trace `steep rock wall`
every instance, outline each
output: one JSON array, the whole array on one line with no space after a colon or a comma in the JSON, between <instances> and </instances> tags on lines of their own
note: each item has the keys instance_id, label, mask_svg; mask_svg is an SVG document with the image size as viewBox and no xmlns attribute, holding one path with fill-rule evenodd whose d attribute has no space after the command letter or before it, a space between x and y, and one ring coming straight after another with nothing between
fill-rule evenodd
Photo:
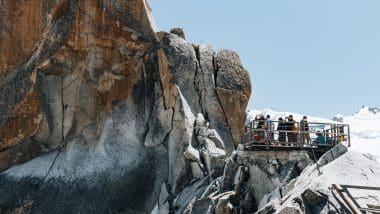
<instances>
[{"instance_id":1,"label":"steep rock wall","mask_svg":"<svg viewBox=\"0 0 380 214\"><path fill-rule=\"evenodd\" d=\"M299 176L302 171L312 162L307 151L299 150L255 150L257 151L244 150L241 146L226 160L223 173L214 178L210 177L199 179L186 187L177 197L173 202L172 208L173 213L184 213L188 214L209 213L223 214L228 213L254 213L259 209L266 206L275 199L284 197L291 188L292 181ZM266 214L272 212L262 212Z\"/></svg>"},{"instance_id":2,"label":"steep rock wall","mask_svg":"<svg viewBox=\"0 0 380 214\"><path fill-rule=\"evenodd\" d=\"M127 212L140 213L150 212L156 203L163 184L167 185L169 194L173 197L185 188L192 179L190 163L183 154L189 145L195 144L194 127L195 114L203 113L210 124L221 136L226 145L226 151L229 155L241 138L245 117L245 110L251 91L250 80L236 53L224 49L215 54L210 46L191 44L178 35L156 31L148 4L145 0L110 1L86 0L67 0L45 1L40 0L20 1L5 0L0 2L0 113L0 172L0 212L23 210L34 213L52 212L59 213Z\"/></svg>"}]
</instances>

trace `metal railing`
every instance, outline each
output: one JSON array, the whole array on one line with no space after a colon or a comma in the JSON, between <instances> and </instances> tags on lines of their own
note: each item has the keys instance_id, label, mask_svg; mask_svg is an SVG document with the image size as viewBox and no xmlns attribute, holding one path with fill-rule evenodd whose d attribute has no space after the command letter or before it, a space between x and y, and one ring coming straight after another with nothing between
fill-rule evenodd
<instances>
[{"instance_id":1,"label":"metal railing","mask_svg":"<svg viewBox=\"0 0 380 214\"><path fill-rule=\"evenodd\" d=\"M292 128L284 122L280 125L280 121L267 121L264 123L268 126L262 126L263 121L257 121L253 121L246 126L245 133L242 140L242 144L260 144L284 146L302 147L315 146L333 146L339 143L343 143L348 146L351 146L350 129L349 125L345 124L321 123L314 122L308 124L307 130L301 130L303 126L301 126L300 122L293 122ZM318 131L322 137L317 136Z\"/></svg>"},{"instance_id":2,"label":"metal railing","mask_svg":"<svg viewBox=\"0 0 380 214\"><path fill-rule=\"evenodd\" d=\"M332 187L328 188L332 191L333 195L338 201L341 204L352 213L357 214L367 213L369 214L371 213L376 214L380 213L380 205L374 205L366 204L366 207L363 207L363 205L359 204L357 200L355 200L359 197L354 197L349 190L350 189L364 190L368 192L371 191L376 191L380 194L380 187L362 186L348 185L332 184Z\"/></svg>"}]
</instances>

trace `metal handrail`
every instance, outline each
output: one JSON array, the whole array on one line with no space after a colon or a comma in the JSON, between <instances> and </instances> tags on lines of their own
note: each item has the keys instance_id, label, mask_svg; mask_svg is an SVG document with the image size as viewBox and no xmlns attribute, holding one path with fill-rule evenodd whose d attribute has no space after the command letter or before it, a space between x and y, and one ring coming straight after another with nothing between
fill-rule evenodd
<instances>
[{"instance_id":1,"label":"metal handrail","mask_svg":"<svg viewBox=\"0 0 380 214\"><path fill-rule=\"evenodd\" d=\"M347 142L349 147L351 145L350 138L350 128L348 124L336 124L330 123L312 122L308 123L308 127L309 131L300 130L300 122L294 122L294 124L297 124L298 129L293 131L287 130L277 130L273 128L277 127L275 125L280 123L280 121L269 121L269 126L265 128L256 128L255 122L259 123L259 121L254 121L246 125L246 131L243 137L243 144L251 143L264 144L291 144L294 146L302 147L305 145L335 145L341 142ZM315 138L309 136L317 133L317 129L320 129L326 141L325 144L321 144L313 143ZM283 138L285 134L285 140L281 141L279 140L280 134L283 134L282 137ZM294 139L289 140L289 134L295 134L295 136L290 136ZM268 123L268 121L260 121L262 123ZM283 126L287 126L286 122L284 122ZM260 139L255 139L258 135ZM278 136L276 141L274 136ZM321 127L317 126L324 125Z\"/></svg>"},{"instance_id":2,"label":"metal handrail","mask_svg":"<svg viewBox=\"0 0 380 214\"><path fill-rule=\"evenodd\" d=\"M332 184L332 188L331 189L332 191L336 191L338 195L343 201L345 203L352 213L358 214L365 213L379 213L380 209L376 208L368 207L361 207L359 203L356 201L355 197L353 197L348 189L358 189L367 190L380 191L380 187L363 186L349 185Z\"/></svg>"}]
</instances>

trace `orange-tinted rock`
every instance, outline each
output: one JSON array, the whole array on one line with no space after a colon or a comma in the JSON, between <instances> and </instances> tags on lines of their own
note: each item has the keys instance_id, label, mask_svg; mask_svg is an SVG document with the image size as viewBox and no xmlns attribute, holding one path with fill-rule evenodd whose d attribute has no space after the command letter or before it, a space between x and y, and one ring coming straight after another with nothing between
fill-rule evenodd
<instances>
[{"instance_id":1,"label":"orange-tinted rock","mask_svg":"<svg viewBox=\"0 0 380 214\"><path fill-rule=\"evenodd\" d=\"M43 11L43 1L39 0L31 0L27 1L17 0L11 1L2 1L0 8L1 11L0 16L0 75L3 77L21 64L27 61L39 43L42 37L42 33L46 25L44 21L47 13Z\"/></svg>"},{"instance_id":2,"label":"orange-tinted rock","mask_svg":"<svg viewBox=\"0 0 380 214\"><path fill-rule=\"evenodd\" d=\"M229 52L219 52L217 64L211 47L198 48L180 36L168 33L155 33L155 28L146 0L60 0L54 1L34 0L22 1L5 0L0 3L0 10L5 10L0 16L0 138L0 171L11 168L0 173L0 198L0 210L17 208L24 205L36 213L115 212L151 213L163 185L172 199L192 181L190 161L183 155L188 146L196 143L194 123L195 115L202 112L220 141L224 141L226 153L233 153L233 143L239 142L244 121L244 113L250 93L250 82L236 55ZM211 149L214 144L207 142ZM26 161L23 165L13 166Z\"/></svg>"},{"instance_id":3,"label":"orange-tinted rock","mask_svg":"<svg viewBox=\"0 0 380 214\"><path fill-rule=\"evenodd\" d=\"M161 48L157 53L158 55L158 62L159 70L161 85L163 92L164 100L166 109L173 108L175 104L175 98L177 95L177 91L173 83L171 75L169 69L169 65L166 57L164 52L163 52Z\"/></svg>"},{"instance_id":4,"label":"orange-tinted rock","mask_svg":"<svg viewBox=\"0 0 380 214\"><path fill-rule=\"evenodd\" d=\"M20 1L7 0L1 3L0 63L0 150L28 142L29 138L34 136L50 149L55 149L65 144L65 138L86 132L85 136L95 140L99 133L100 122L106 113L111 111L114 104L130 97L139 81L143 80L145 75L145 63L151 63L150 59L146 57L154 39L154 26L151 22L150 10L144 0L122 1L65 0L53 2L40 0ZM90 132L86 131L90 124L94 124L97 128ZM30 79L32 72L38 73L33 83ZM34 87L36 80L39 85Z\"/></svg>"},{"instance_id":5,"label":"orange-tinted rock","mask_svg":"<svg viewBox=\"0 0 380 214\"><path fill-rule=\"evenodd\" d=\"M248 73L243 67L240 61L238 54L232 51L226 50L220 50L217 55L217 62L218 68L216 82L216 90L220 101L228 122L235 144L239 144L244 130L244 126L246 115L245 110L247 106L251 93L251 89L250 78Z\"/></svg>"},{"instance_id":6,"label":"orange-tinted rock","mask_svg":"<svg viewBox=\"0 0 380 214\"><path fill-rule=\"evenodd\" d=\"M11 147L23 142L28 139L35 134L38 129L42 116L40 105L40 100L36 92L33 90L27 94L23 100L17 105L14 111L12 116L7 120L0 130L0 151L4 150Z\"/></svg>"}]
</instances>

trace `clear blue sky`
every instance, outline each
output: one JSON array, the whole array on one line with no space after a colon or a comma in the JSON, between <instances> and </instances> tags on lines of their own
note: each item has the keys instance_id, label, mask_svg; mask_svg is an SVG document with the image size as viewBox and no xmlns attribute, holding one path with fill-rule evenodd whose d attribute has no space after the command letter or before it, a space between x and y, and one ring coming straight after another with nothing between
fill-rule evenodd
<instances>
[{"instance_id":1,"label":"clear blue sky","mask_svg":"<svg viewBox=\"0 0 380 214\"><path fill-rule=\"evenodd\" d=\"M346 115L352 114L363 105L380 106L380 0L237 0L149 0L159 30L169 31L172 27L181 27L185 30L188 40L197 44L201 43L213 45L215 49L225 48L237 51L240 55L243 64L250 73L253 84L253 93L248 108L260 109L270 107L280 111L292 111L317 116L330 117L339 113Z\"/></svg>"}]
</instances>

